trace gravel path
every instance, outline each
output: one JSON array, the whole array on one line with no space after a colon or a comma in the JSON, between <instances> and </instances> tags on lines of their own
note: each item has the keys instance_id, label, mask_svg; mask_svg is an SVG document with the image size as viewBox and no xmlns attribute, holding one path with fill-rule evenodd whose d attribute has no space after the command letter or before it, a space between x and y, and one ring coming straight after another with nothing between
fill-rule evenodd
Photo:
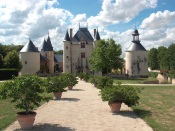
<instances>
[{"instance_id":1,"label":"gravel path","mask_svg":"<svg viewBox=\"0 0 175 131\"><path fill-rule=\"evenodd\" d=\"M103 102L98 94L99 94L99 90L93 87L90 83L86 83L83 81L79 81L79 84L76 85L73 90L69 90L63 93L61 100L51 100L36 110L37 114L34 125L31 131L152 131L152 129L141 119L129 108L123 104L120 112L116 114L111 113L107 102ZM19 123L15 121L9 127L4 130L6 131L20 131Z\"/></svg>"}]
</instances>

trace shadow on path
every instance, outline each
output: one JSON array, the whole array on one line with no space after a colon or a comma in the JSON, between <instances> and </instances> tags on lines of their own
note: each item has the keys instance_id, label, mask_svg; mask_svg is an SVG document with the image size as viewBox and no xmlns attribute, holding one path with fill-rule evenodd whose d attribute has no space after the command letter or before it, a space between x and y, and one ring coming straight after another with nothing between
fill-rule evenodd
<instances>
[{"instance_id":1,"label":"shadow on path","mask_svg":"<svg viewBox=\"0 0 175 131\"><path fill-rule=\"evenodd\" d=\"M120 115L126 117L134 118L135 119L140 117L143 118L149 116L151 116L152 115L150 111L138 109L133 110L135 111L124 111L124 110L117 113L113 113L113 115ZM136 113L133 113L134 112Z\"/></svg>"},{"instance_id":2,"label":"shadow on path","mask_svg":"<svg viewBox=\"0 0 175 131\"><path fill-rule=\"evenodd\" d=\"M62 98L59 100L64 101L72 101L76 102L80 100L81 99L73 98Z\"/></svg>"},{"instance_id":3,"label":"shadow on path","mask_svg":"<svg viewBox=\"0 0 175 131\"><path fill-rule=\"evenodd\" d=\"M26 131L74 131L76 130L69 127L62 127L61 125L57 124L49 124L46 123L42 124L34 125L32 129ZM25 131L27 130L17 129L15 130L13 131Z\"/></svg>"},{"instance_id":4,"label":"shadow on path","mask_svg":"<svg viewBox=\"0 0 175 131\"><path fill-rule=\"evenodd\" d=\"M68 90L71 91L85 91L82 89L71 89L73 90Z\"/></svg>"}]
</instances>

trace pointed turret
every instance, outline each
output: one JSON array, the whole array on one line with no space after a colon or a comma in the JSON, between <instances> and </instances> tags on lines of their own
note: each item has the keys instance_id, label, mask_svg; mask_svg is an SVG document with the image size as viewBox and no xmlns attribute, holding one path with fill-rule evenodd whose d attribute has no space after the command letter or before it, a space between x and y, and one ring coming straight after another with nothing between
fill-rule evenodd
<instances>
[{"instance_id":1,"label":"pointed turret","mask_svg":"<svg viewBox=\"0 0 175 131\"><path fill-rule=\"evenodd\" d=\"M30 39L29 40L25 46L19 51L21 52L40 52L38 50Z\"/></svg>"},{"instance_id":2,"label":"pointed turret","mask_svg":"<svg viewBox=\"0 0 175 131\"><path fill-rule=\"evenodd\" d=\"M132 32L133 38L133 40L131 45L128 49L127 51L146 51L146 50L142 45L140 42L139 38L139 34L138 30L134 30L133 34Z\"/></svg>"},{"instance_id":3,"label":"pointed turret","mask_svg":"<svg viewBox=\"0 0 175 131\"><path fill-rule=\"evenodd\" d=\"M49 35L48 34L47 42L44 38L44 41L43 41L41 50L46 51L53 51L53 49Z\"/></svg>"},{"instance_id":4,"label":"pointed turret","mask_svg":"<svg viewBox=\"0 0 175 131\"><path fill-rule=\"evenodd\" d=\"M67 30L64 40L66 41L70 41L70 39L69 35L68 30Z\"/></svg>"},{"instance_id":5,"label":"pointed turret","mask_svg":"<svg viewBox=\"0 0 175 131\"><path fill-rule=\"evenodd\" d=\"M97 31L95 35L95 40L100 40L100 36L97 28Z\"/></svg>"}]
</instances>

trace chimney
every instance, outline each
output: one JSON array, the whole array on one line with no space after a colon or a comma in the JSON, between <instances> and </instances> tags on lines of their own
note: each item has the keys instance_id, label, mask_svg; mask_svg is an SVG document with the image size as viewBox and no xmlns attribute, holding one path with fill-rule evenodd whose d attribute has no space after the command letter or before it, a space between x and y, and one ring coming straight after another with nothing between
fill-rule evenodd
<instances>
[{"instance_id":1,"label":"chimney","mask_svg":"<svg viewBox=\"0 0 175 131\"><path fill-rule=\"evenodd\" d=\"M96 29L94 29L94 39L96 35Z\"/></svg>"},{"instance_id":2,"label":"chimney","mask_svg":"<svg viewBox=\"0 0 175 131\"><path fill-rule=\"evenodd\" d=\"M72 41L72 36L73 30L74 29L70 28L70 38Z\"/></svg>"}]
</instances>

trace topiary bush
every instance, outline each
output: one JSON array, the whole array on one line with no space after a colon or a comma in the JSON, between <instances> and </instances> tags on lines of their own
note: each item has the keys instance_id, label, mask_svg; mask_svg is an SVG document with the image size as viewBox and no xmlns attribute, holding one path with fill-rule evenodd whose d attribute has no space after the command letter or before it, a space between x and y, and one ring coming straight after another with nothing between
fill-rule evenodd
<instances>
[{"instance_id":1,"label":"topiary bush","mask_svg":"<svg viewBox=\"0 0 175 131\"><path fill-rule=\"evenodd\" d=\"M100 92L101 97L103 101L108 101L109 105L110 104L114 102L124 103L130 107L130 106L134 106L138 104L139 104L139 98L140 100L139 93L142 91L138 88L127 85L121 85L119 82L118 85L109 87L107 88L103 88Z\"/></svg>"}]
</instances>

